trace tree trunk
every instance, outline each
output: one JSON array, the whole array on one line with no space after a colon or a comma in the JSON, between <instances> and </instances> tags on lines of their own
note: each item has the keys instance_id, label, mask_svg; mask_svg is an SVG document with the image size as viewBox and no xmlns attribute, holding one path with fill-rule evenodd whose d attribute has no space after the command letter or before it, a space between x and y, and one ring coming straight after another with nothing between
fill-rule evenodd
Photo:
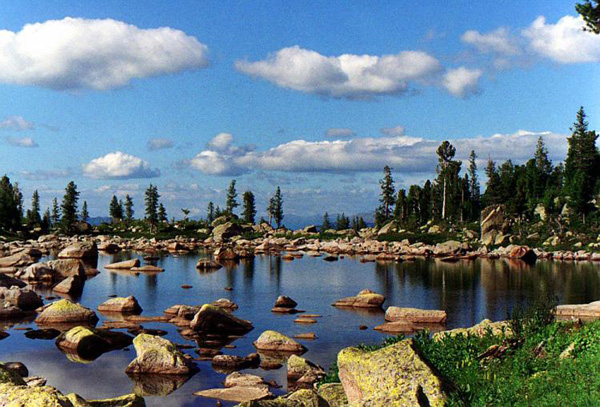
<instances>
[{"instance_id":1,"label":"tree trunk","mask_svg":"<svg viewBox=\"0 0 600 407\"><path fill-rule=\"evenodd\" d=\"M442 219L445 219L446 203L446 179L444 176L443 194L443 198L442 215Z\"/></svg>"}]
</instances>

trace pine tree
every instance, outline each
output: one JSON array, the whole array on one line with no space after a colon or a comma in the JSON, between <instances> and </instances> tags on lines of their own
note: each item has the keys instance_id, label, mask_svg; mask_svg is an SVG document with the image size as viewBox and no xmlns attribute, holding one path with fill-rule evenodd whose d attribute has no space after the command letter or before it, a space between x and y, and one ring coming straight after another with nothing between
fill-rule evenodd
<instances>
[{"instance_id":1,"label":"pine tree","mask_svg":"<svg viewBox=\"0 0 600 407\"><path fill-rule=\"evenodd\" d=\"M494 160L488 159L485 171L487 178L487 183L486 189L484 195L484 201L486 206L501 203L500 178Z\"/></svg>"},{"instance_id":2,"label":"pine tree","mask_svg":"<svg viewBox=\"0 0 600 407\"><path fill-rule=\"evenodd\" d=\"M181 210L183 214L183 221L186 222L188 220L190 212L190 210L186 208L181 208ZM171 222L174 223L174 222L175 221Z\"/></svg>"},{"instance_id":3,"label":"pine tree","mask_svg":"<svg viewBox=\"0 0 600 407\"><path fill-rule=\"evenodd\" d=\"M153 231L159 220L158 213L159 198L160 196L157 187L150 184L145 193L145 210L146 220L150 225L151 231Z\"/></svg>"},{"instance_id":4,"label":"pine tree","mask_svg":"<svg viewBox=\"0 0 600 407\"><path fill-rule=\"evenodd\" d=\"M284 217L283 210L283 199L281 191L279 186L278 186L275 193L273 197L273 203L272 207L273 219L275 221L277 228L280 228Z\"/></svg>"},{"instance_id":5,"label":"pine tree","mask_svg":"<svg viewBox=\"0 0 600 407\"><path fill-rule=\"evenodd\" d=\"M590 0L586 0L582 3L577 3L575 7L578 14L579 13L584 20L586 24L585 30L591 32L595 34L600 34L600 0L591 0L596 4L594 5Z\"/></svg>"},{"instance_id":6,"label":"pine tree","mask_svg":"<svg viewBox=\"0 0 600 407\"><path fill-rule=\"evenodd\" d=\"M460 171L461 162L453 160L456 153L455 147L447 141L444 141L438 148L436 152L438 156L438 164L437 168L438 176L438 185L440 189L442 205L441 212L441 218L446 220L447 214L454 213L459 205L456 205L457 192L460 192L460 183L458 175Z\"/></svg>"},{"instance_id":7,"label":"pine tree","mask_svg":"<svg viewBox=\"0 0 600 407\"><path fill-rule=\"evenodd\" d=\"M168 222L168 218L167 214L166 209L162 203L160 203L158 209L158 219L161 223L165 223Z\"/></svg>"},{"instance_id":8,"label":"pine tree","mask_svg":"<svg viewBox=\"0 0 600 407\"><path fill-rule=\"evenodd\" d=\"M128 222L130 222L133 220L134 212L134 206L132 198L127 194L125 198L125 202L124 206L125 210L125 217Z\"/></svg>"},{"instance_id":9,"label":"pine tree","mask_svg":"<svg viewBox=\"0 0 600 407\"><path fill-rule=\"evenodd\" d=\"M255 220L256 213L255 200L254 194L250 191L245 191L243 194L243 218L244 222L250 224L254 224Z\"/></svg>"},{"instance_id":10,"label":"pine tree","mask_svg":"<svg viewBox=\"0 0 600 407\"><path fill-rule=\"evenodd\" d=\"M336 230L340 231L341 230L347 230L350 226L350 222L348 216L347 218L343 212L341 215L338 215L336 223Z\"/></svg>"},{"instance_id":11,"label":"pine tree","mask_svg":"<svg viewBox=\"0 0 600 407\"><path fill-rule=\"evenodd\" d=\"M213 222L215 219L215 210L213 202L212 201L208 203L207 208L207 221L209 224Z\"/></svg>"},{"instance_id":12,"label":"pine tree","mask_svg":"<svg viewBox=\"0 0 600 407\"><path fill-rule=\"evenodd\" d=\"M321 224L321 230L322 232L326 230L328 230L332 228L331 223L329 217L329 215L326 211L323 218L322 226Z\"/></svg>"},{"instance_id":13,"label":"pine tree","mask_svg":"<svg viewBox=\"0 0 600 407\"><path fill-rule=\"evenodd\" d=\"M5 174L0 181L0 229L15 231L20 227L21 219L21 215L19 212L18 203L16 202L14 190L9 178Z\"/></svg>"},{"instance_id":14,"label":"pine tree","mask_svg":"<svg viewBox=\"0 0 600 407\"><path fill-rule=\"evenodd\" d=\"M30 227L41 223L41 219L40 210L39 194L37 190L35 190L32 195L31 205L31 209L28 211L27 222L30 226Z\"/></svg>"},{"instance_id":15,"label":"pine tree","mask_svg":"<svg viewBox=\"0 0 600 407\"><path fill-rule=\"evenodd\" d=\"M45 232L49 231L51 223L51 216L50 209L46 208L43 215L41 222L41 227L44 232Z\"/></svg>"},{"instance_id":16,"label":"pine tree","mask_svg":"<svg viewBox=\"0 0 600 407\"><path fill-rule=\"evenodd\" d=\"M396 204L394 212L394 218L403 225L407 221L408 213L407 201L406 192L404 189L400 189L397 196L396 200Z\"/></svg>"},{"instance_id":17,"label":"pine tree","mask_svg":"<svg viewBox=\"0 0 600 407\"><path fill-rule=\"evenodd\" d=\"M72 181L70 181L65 189L65 193L61 206L61 214L62 212L61 223L62 229L67 232L69 232L72 230L73 226L77 220L77 204L79 197L79 193L76 184Z\"/></svg>"},{"instance_id":18,"label":"pine tree","mask_svg":"<svg viewBox=\"0 0 600 407\"><path fill-rule=\"evenodd\" d=\"M109 206L109 215L111 218L113 223L117 223L123 219L123 208L121 203L117 198L115 195L113 195Z\"/></svg>"},{"instance_id":19,"label":"pine tree","mask_svg":"<svg viewBox=\"0 0 600 407\"><path fill-rule=\"evenodd\" d=\"M51 220L52 226L54 227L58 225L60 221L61 217L60 209L59 207L57 198L54 198L53 201L52 205Z\"/></svg>"},{"instance_id":20,"label":"pine tree","mask_svg":"<svg viewBox=\"0 0 600 407\"><path fill-rule=\"evenodd\" d=\"M360 217L358 220L357 225L358 223L358 230L361 230L367 228L367 225L363 217Z\"/></svg>"},{"instance_id":21,"label":"pine tree","mask_svg":"<svg viewBox=\"0 0 600 407\"><path fill-rule=\"evenodd\" d=\"M22 219L24 210L23 195L20 189L18 182L13 183L13 190L14 198L19 216L20 219L21 217ZM19 218L19 222L20 224L20 220Z\"/></svg>"},{"instance_id":22,"label":"pine tree","mask_svg":"<svg viewBox=\"0 0 600 407\"><path fill-rule=\"evenodd\" d=\"M471 220L478 219L481 209L481 193L479 180L477 172L478 168L476 162L477 157L475 151L472 149L469 158L469 162L468 171L469 185L468 187L470 194L469 198L471 202L471 211L470 216Z\"/></svg>"},{"instance_id":23,"label":"pine tree","mask_svg":"<svg viewBox=\"0 0 600 407\"><path fill-rule=\"evenodd\" d=\"M232 215L233 215L233 210L237 207L239 206L236 199L237 198L237 194L235 186L237 181L233 180L232 180L229 186L227 191L226 202L226 210L227 214Z\"/></svg>"},{"instance_id":24,"label":"pine tree","mask_svg":"<svg viewBox=\"0 0 600 407\"><path fill-rule=\"evenodd\" d=\"M391 173L391 169L387 164L384 168L384 177L380 181L381 192L380 195L380 201L382 205L382 213L385 223L391 216L393 207L395 203L395 193L394 182Z\"/></svg>"},{"instance_id":25,"label":"pine tree","mask_svg":"<svg viewBox=\"0 0 600 407\"><path fill-rule=\"evenodd\" d=\"M82 206L81 215L80 217L83 222L87 222L89 218L89 215L87 201L84 201Z\"/></svg>"}]
</instances>

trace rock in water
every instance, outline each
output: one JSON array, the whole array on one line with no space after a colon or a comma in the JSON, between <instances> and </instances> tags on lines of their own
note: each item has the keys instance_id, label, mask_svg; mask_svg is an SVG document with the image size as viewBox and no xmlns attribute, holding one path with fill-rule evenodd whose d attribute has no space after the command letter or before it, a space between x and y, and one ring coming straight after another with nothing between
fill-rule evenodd
<instances>
[{"instance_id":1,"label":"rock in water","mask_svg":"<svg viewBox=\"0 0 600 407\"><path fill-rule=\"evenodd\" d=\"M230 310L234 310L238 309L238 305L234 302L228 299L224 298L221 298L217 300L212 302L211 305L219 307L223 309Z\"/></svg>"},{"instance_id":2,"label":"rock in water","mask_svg":"<svg viewBox=\"0 0 600 407\"><path fill-rule=\"evenodd\" d=\"M135 259L127 260L115 263L107 264L109 265L103 266L107 269L125 269L125 270L140 266L140 262L137 258Z\"/></svg>"},{"instance_id":3,"label":"rock in water","mask_svg":"<svg viewBox=\"0 0 600 407\"><path fill-rule=\"evenodd\" d=\"M407 339L374 352L364 351L354 347L343 349L338 355L339 376L350 404L353 405L402 407L427 405L433 407L440 407L445 405L446 397L442 380L416 352L412 339Z\"/></svg>"},{"instance_id":4,"label":"rock in water","mask_svg":"<svg viewBox=\"0 0 600 407\"><path fill-rule=\"evenodd\" d=\"M257 340L252 344L259 350L267 351L290 352L302 353L306 351L306 348L291 338L276 331L268 330L263 332Z\"/></svg>"},{"instance_id":5,"label":"rock in water","mask_svg":"<svg viewBox=\"0 0 600 407\"><path fill-rule=\"evenodd\" d=\"M133 341L137 356L129 365L126 369L126 373L131 374L154 374L177 375L188 375L193 373L198 369L177 348L173 343L166 339L156 336L145 334L139 334Z\"/></svg>"},{"instance_id":6,"label":"rock in water","mask_svg":"<svg viewBox=\"0 0 600 407\"><path fill-rule=\"evenodd\" d=\"M22 310L33 310L41 306L43 302L40 296L30 289L13 286L10 288L0 287L0 299L4 304L14 306Z\"/></svg>"},{"instance_id":7,"label":"rock in water","mask_svg":"<svg viewBox=\"0 0 600 407\"><path fill-rule=\"evenodd\" d=\"M41 325L64 324L70 324L77 323L94 325L98 322L98 318L95 312L78 304L74 303L67 299L63 299L50 304L38 315L35 321L36 323Z\"/></svg>"},{"instance_id":8,"label":"rock in water","mask_svg":"<svg viewBox=\"0 0 600 407\"><path fill-rule=\"evenodd\" d=\"M236 317L219 307L205 303L194 317L190 324L190 328L195 331L199 331L207 333L213 333L225 335L228 334L244 334L252 330L253 326L251 322Z\"/></svg>"},{"instance_id":9,"label":"rock in water","mask_svg":"<svg viewBox=\"0 0 600 407\"><path fill-rule=\"evenodd\" d=\"M234 372L226 377L225 384L226 389L215 389L203 390L194 394L203 397L215 398L228 401L243 402L273 397L273 394L269 392L269 386L261 377L253 375Z\"/></svg>"},{"instance_id":10,"label":"rock in water","mask_svg":"<svg viewBox=\"0 0 600 407\"><path fill-rule=\"evenodd\" d=\"M120 313L139 314L143 311L137 300L133 295L128 297L118 297L112 298L106 301L98 306L98 311L102 312L111 313Z\"/></svg>"},{"instance_id":11,"label":"rock in water","mask_svg":"<svg viewBox=\"0 0 600 407\"><path fill-rule=\"evenodd\" d=\"M510 258L518 259L523 261L527 263L534 263L537 259L537 254L533 250L526 246L516 246L510 250L509 255Z\"/></svg>"},{"instance_id":12,"label":"rock in water","mask_svg":"<svg viewBox=\"0 0 600 407\"><path fill-rule=\"evenodd\" d=\"M445 311L441 310L426 310L415 308L411 308L391 306L386 310L385 316L385 320L390 322L401 321L406 321L414 323L421 323L442 324L446 322L447 315Z\"/></svg>"},{"instance_id":13,"label":"rock in water","mask_svg":"<svg viewBox=\"0 0 600 407\"><path fill-rule=\"evenodd\" d=\"M58 259L66 259L73 258L77 259L86 258L98 258L98 249L96 243L91 241L86 241L84 242L78 242L71 245L61 251L58 255Z\"/></svg>"},{"instance_id":14,"label":"rock in water","mask_svg":"<svg viewBox=\"0 0 600 407\"><path fill-rule=\"evenodd\" d=\"M17 278L14 278L1 273L0 274L0 287L10 288L14 286L21 288L25 287L27 284Z\"/></svg>"},{"instance_id":15,"label":"rock in water","mask_svg":"<svg viewBox=\"0 0 600 407\"><path fill-rule=\"evenodd\" d=\"M274 307L293 308L294 308L298 305L297 302L290 298L291 297L280 295L277 299L275 303Z\"/></svg>"},{"instance_id":16,"label":"rock in water","mask_svg":"<svg viewBox=\"0 0 600 407\"><path fill-rule=\"evenodd\" d=\"M126 334L119 332L113 332L106 330L96 330L81 326L73 328L59 336L56 340L56 346L71 353L75 353L82 358L88 360L93 360L103 353L111 350L124 348L132 343L132 337Z\"/></svg>"},{"instance_id":17,"label":"rock in water","mask_svg":"<svg viewBox=\"0 0 600 407\"><path fill-rule=\"evenodd\" d=\"M25 383L23 379L17 372L1 363L0 364L0 384L24 385ZM0 395L0 401L2 400Z\"/></svg>"},{"instance_id":18,"label":"rock in water","mask_svg":"<svg viewBox=\"0 0 600 407\"><path fill-rule=\"evenodd\" d=\"M366 289L359 292L357 296L353 297L347 297L339 300L334 303L333 306L340 307L371 308L381 308L381 307L385 300L385 297L370 290Z\"/></svg>"},{"instance_id":19,"label":"rock in water","mask_svg":"<svg viewBox=\"0 0 600 407\"><path fill-rule=\"evenodd\" d=\"M84 282L80 277L76 276L71 276L60 282L60 283L53 287L53 291L58 293L65 294L72 294L79 293L83 290Z\"/></svg>"}]
</instances>

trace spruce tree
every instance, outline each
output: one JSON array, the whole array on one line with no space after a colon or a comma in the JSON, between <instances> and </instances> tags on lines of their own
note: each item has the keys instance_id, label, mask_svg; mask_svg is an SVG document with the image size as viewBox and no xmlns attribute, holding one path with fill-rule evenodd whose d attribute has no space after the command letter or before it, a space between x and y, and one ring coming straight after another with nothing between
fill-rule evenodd
<instances>
[{"instance_id":1,"label":"spruce tree","mask_svg":"<svg viewBox=\"0 0 600 407\"><path fill-rule=\"evenodd\" d=\"M19 212L18 203L16 202L14 190L9 178L5 174L0 181L0 229L15 231L20 227L21 219L21 215Z\"/></svg>"},{"instance_id":2,"label":"spruce tree","mask_svg":"<svg viewBox=\"0 0 600 407\"><path fill-rule=\"evenodd\" d=\"M322 233L324 231L332 228L331 223L329 217L329 215L326 211L323 218L322 226L321 224L321 229Z\"/></svg>"},{"instance_id":3,"label":"spruce tree","mask_svg":"<svg viewBox=\"0 0 600 407\"><path fill-rule=\"evenodd\" d=\"M486 189L484 193L484 201L486 206L501 203L500 178L494 160L488 159L487 165L485 171L487 178Z\"/></svg>"},{"instance_id":4,"label":"spruce tree","mask_svg":"<svg viewBox=\"0 0 600 407\"><path fill-rule=\"evenodd\" d=\"M591 32L595 34L600 34L600 0L586 0L582 3L577 3L575 7L578 14L579 13L584 20L586 24L585 30Z\"/></svg>"},{"instance_id":5,"label":"spruce tree","mask_svg":"<svg viewBox=\"0 0 600 407\"><path fill-rule=\"evenodd\" d=\"M120 201L119 201L115 195L113 195L109 206L109 215L111 218L113 223L117 223L123 219L123 208Z\"/></svg>"},{"instance_id":6,"label":"spruce tree","mask_svg":"<svg viewBox=\"0 0 600 407\"><path fill-rule=\"evenodd\" d=\"M134 206L132 198L127 194L125 198L125 202L124 206L125 210L125 217L128 222L130 222L133 220L134 212Z\"/></svg>"},{"instance_id":7,"label":"spruce tree","mask_svg":"<svg viewBox=\"0 0 600 407\"><path fill-rule=\"evenodd\" d=\"M215 210L213 202L212 201L208 203L207 208L207 223L212 223L215 219Z\"/></svg>"},{"instance_id":8,"label":"spruce tree","mask_svg":"<svg viewBox=\"0 0 600 407\"><path fill-rule=\"evenodd\" d=\"M460 180L458 175L460 171L461 162L454 160L456 149L449 141L444 141L438 148L436 152L438 156L438 164L437 168L438 176L438 184L440 195L440 199L442 203L441 212L441 218L446 220L447 214L453 214L459 207L456 202L460 192Z\"/></svg>"},{"instance_id":9,"label":"spruce tree","mask_svg":"<svg viewBox=\"0 0 600 407\"><path fill-rule=\"evenodd\" d=\"M227 191L226 202L226 210L227 214L232 215L233 215L233 211L236 207L240 206L239 205L236 199L237 198L237 194L235 186L237 181L233 180L232 180L229 186Z\"/></svg>"},{"instance_id":10,"label":"spruce tree","mask_svg":"<svg viewBox=\"0 0 600 407\"><path fill-rule=\"evenodd\" d=\"M41 219L40 210L39 194L37 190L35 190L32 195L31 208L28 212L27 222L31 226L37 225L41 223Z\"/></svg>"},{"instance_id":11,"label":"spruce tree","mask_svg":"<svg viewBox=\"0 0 600 407\"><path fill-rule=\"evenodd\" d=\"M45 232L49 231L51 224L51 216L50 209L46 208L42 217L41 223L41 227L44 232Z\"/></svg>"},{"instance_id":12,"label":"spruce tree","mask_svg":"<svg viewBox=\"0 0 600 407\"><path fill-rule=\"evenodd\" d=\"M84 201L82 206L81 215L81 219L83 222L87 222L89 218L89 215L87 201Z\"/></svg>"},{"instance_id":13,"label":"spruce tree","mask_svg":"<svg viewBox=\"0 0 600 407\"><path fill-rule=\"evenodd\" d=\"M162 203L160 203L158 209L158 219L161 223L165 223L168 222L168 218L167 214L166 209Z\"/></svg>"},{"instance_id":14,"label":"spruce tree","mask_svg":"<svg viewBox=\"0 0 600 407\"><path fill-rule=\"evenodd\" d=\"M276 224L277 228L280 228L284 217L283 210L283 197L279 186L278 186L275 193L273 197L273 205L272 210L273 214L273 218Z\"/></svg>"},{"instance_id":15,"label":"spruce tree","mask_svg":"<svg viewBox=\"0 0 600 407\"><path fill-rule=\"evenodd\" d=\"M150 184L145 193L145 209L146 221L149 223L151 231L153 231L159 220L158 214L159 196L157 187Z\"/></svg>"},{"instance_id":16,"label":"spruce tree","mask_svg":"<svg viewBox=\"0 0 600 407\"><path fill-rule=\"evenodd\" d=\"M395 203L395 191L394 182L391 173L391 169L387 164L384 168L384 177L379 181L381 190L380 197L380 201L382 205L382 214L384 222L388 221L392 214L392 210Z\"/></svg>"},{"instance_id":17,"label":"spruce tree","mask_svg":"<svg viewBox=\"0 0 600 407\"><path fill-rule=\"evenodd\" d=\"M13 183L13 190L14 198L19 216L19 224L23 214L24 210L23 195L20 189L18 182Z\"/></svg>"},{"instance_id":18,"label":"spruce tree","mask_svg":"<svg viewBox=\"0 0 600 407\"><path fill-rule=\"evenodd\" d=\"M52 204L51 221L53 227L57 227L59 223L61 218L60 208L56 196L53 200Z\"/></svg>"},{"instance_id":19,"label":"spruce tree","mask_svg":"<svg viewBox=\"0 0 600 407\"><path fill-rule=\"evenodd\" d=\"M407 202L406 192L404 189L400 189L397 196L396 200L396 204L394 212L394 218L403 225L407 220L408 211Z\"/></svg>"},{"instance_id":20,"label":"spruce tree","mask_svg":"<svg viewBox=\"0 0 600 407\"><path fill-rule=\"evenodd\" d=\"M65 189L65 193L62 200L61 209L62 216L61 217L61 223L62 229L66 232L72 231L74 225L77 220L77 204L79 197L79 193L76 184L72 181L70 181Z\"/></svg>"},{"instance_id":21,"label":"spruce tree","mask_svg":"<svg viewBox=\"0 0 600 407\"><path fill-rule=\"evenodd\" d=\"M255 200L254 194L250 191L245 191L243 194L243 219L245 223L254 224L255 220L256 213Z\"/></svg>"},{"instance_id":22,"label":"spruce tree","mask_svg":"<svg viewBox=\"0 0 600 407\"><path fill-rule=\"evenodd\" d=\"M475 151L472 149L469 158L468 174L469 184L469 190L470 194L469 198L471 202L471 211L470 216L471 220L478 219L480 214L481 208L481 191L480 187L479 178L477 172L478 169L476 161L477 157Z\"/></svg>"}]
</instances>

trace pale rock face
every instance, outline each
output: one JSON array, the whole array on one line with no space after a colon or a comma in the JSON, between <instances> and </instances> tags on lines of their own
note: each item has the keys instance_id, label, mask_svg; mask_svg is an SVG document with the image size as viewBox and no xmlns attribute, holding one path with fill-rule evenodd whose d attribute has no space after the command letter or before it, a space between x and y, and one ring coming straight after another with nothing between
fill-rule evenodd
<instances>
[{"instance_id":1,"label":"pale rock face","mask_svg":"<svg viewBox=\"0 0 600 407\"><path fill-rule=\"evenodd\" d=\"M145 334L139 334L133 341L137 356L129 365L125 372L133 374L139 373L144 374L149 373L158 374L181 375L188 375L195 372L195 367L176 347L173 343L166 339L156 336Z\"/></svg>"},{"instance_id":2,"label":"pale rock face","mask_svg":"<svg viewBox=\"0 0 600 407\"><path fill-rule=\"evenodd\" d=\"M300 353L306 350L303 346L291 338L278 332L271 330L267 330L261 334L259 338L254 342L254 346L259 350L287 352L296 352Z\"/></svg>"}]
</instances>

